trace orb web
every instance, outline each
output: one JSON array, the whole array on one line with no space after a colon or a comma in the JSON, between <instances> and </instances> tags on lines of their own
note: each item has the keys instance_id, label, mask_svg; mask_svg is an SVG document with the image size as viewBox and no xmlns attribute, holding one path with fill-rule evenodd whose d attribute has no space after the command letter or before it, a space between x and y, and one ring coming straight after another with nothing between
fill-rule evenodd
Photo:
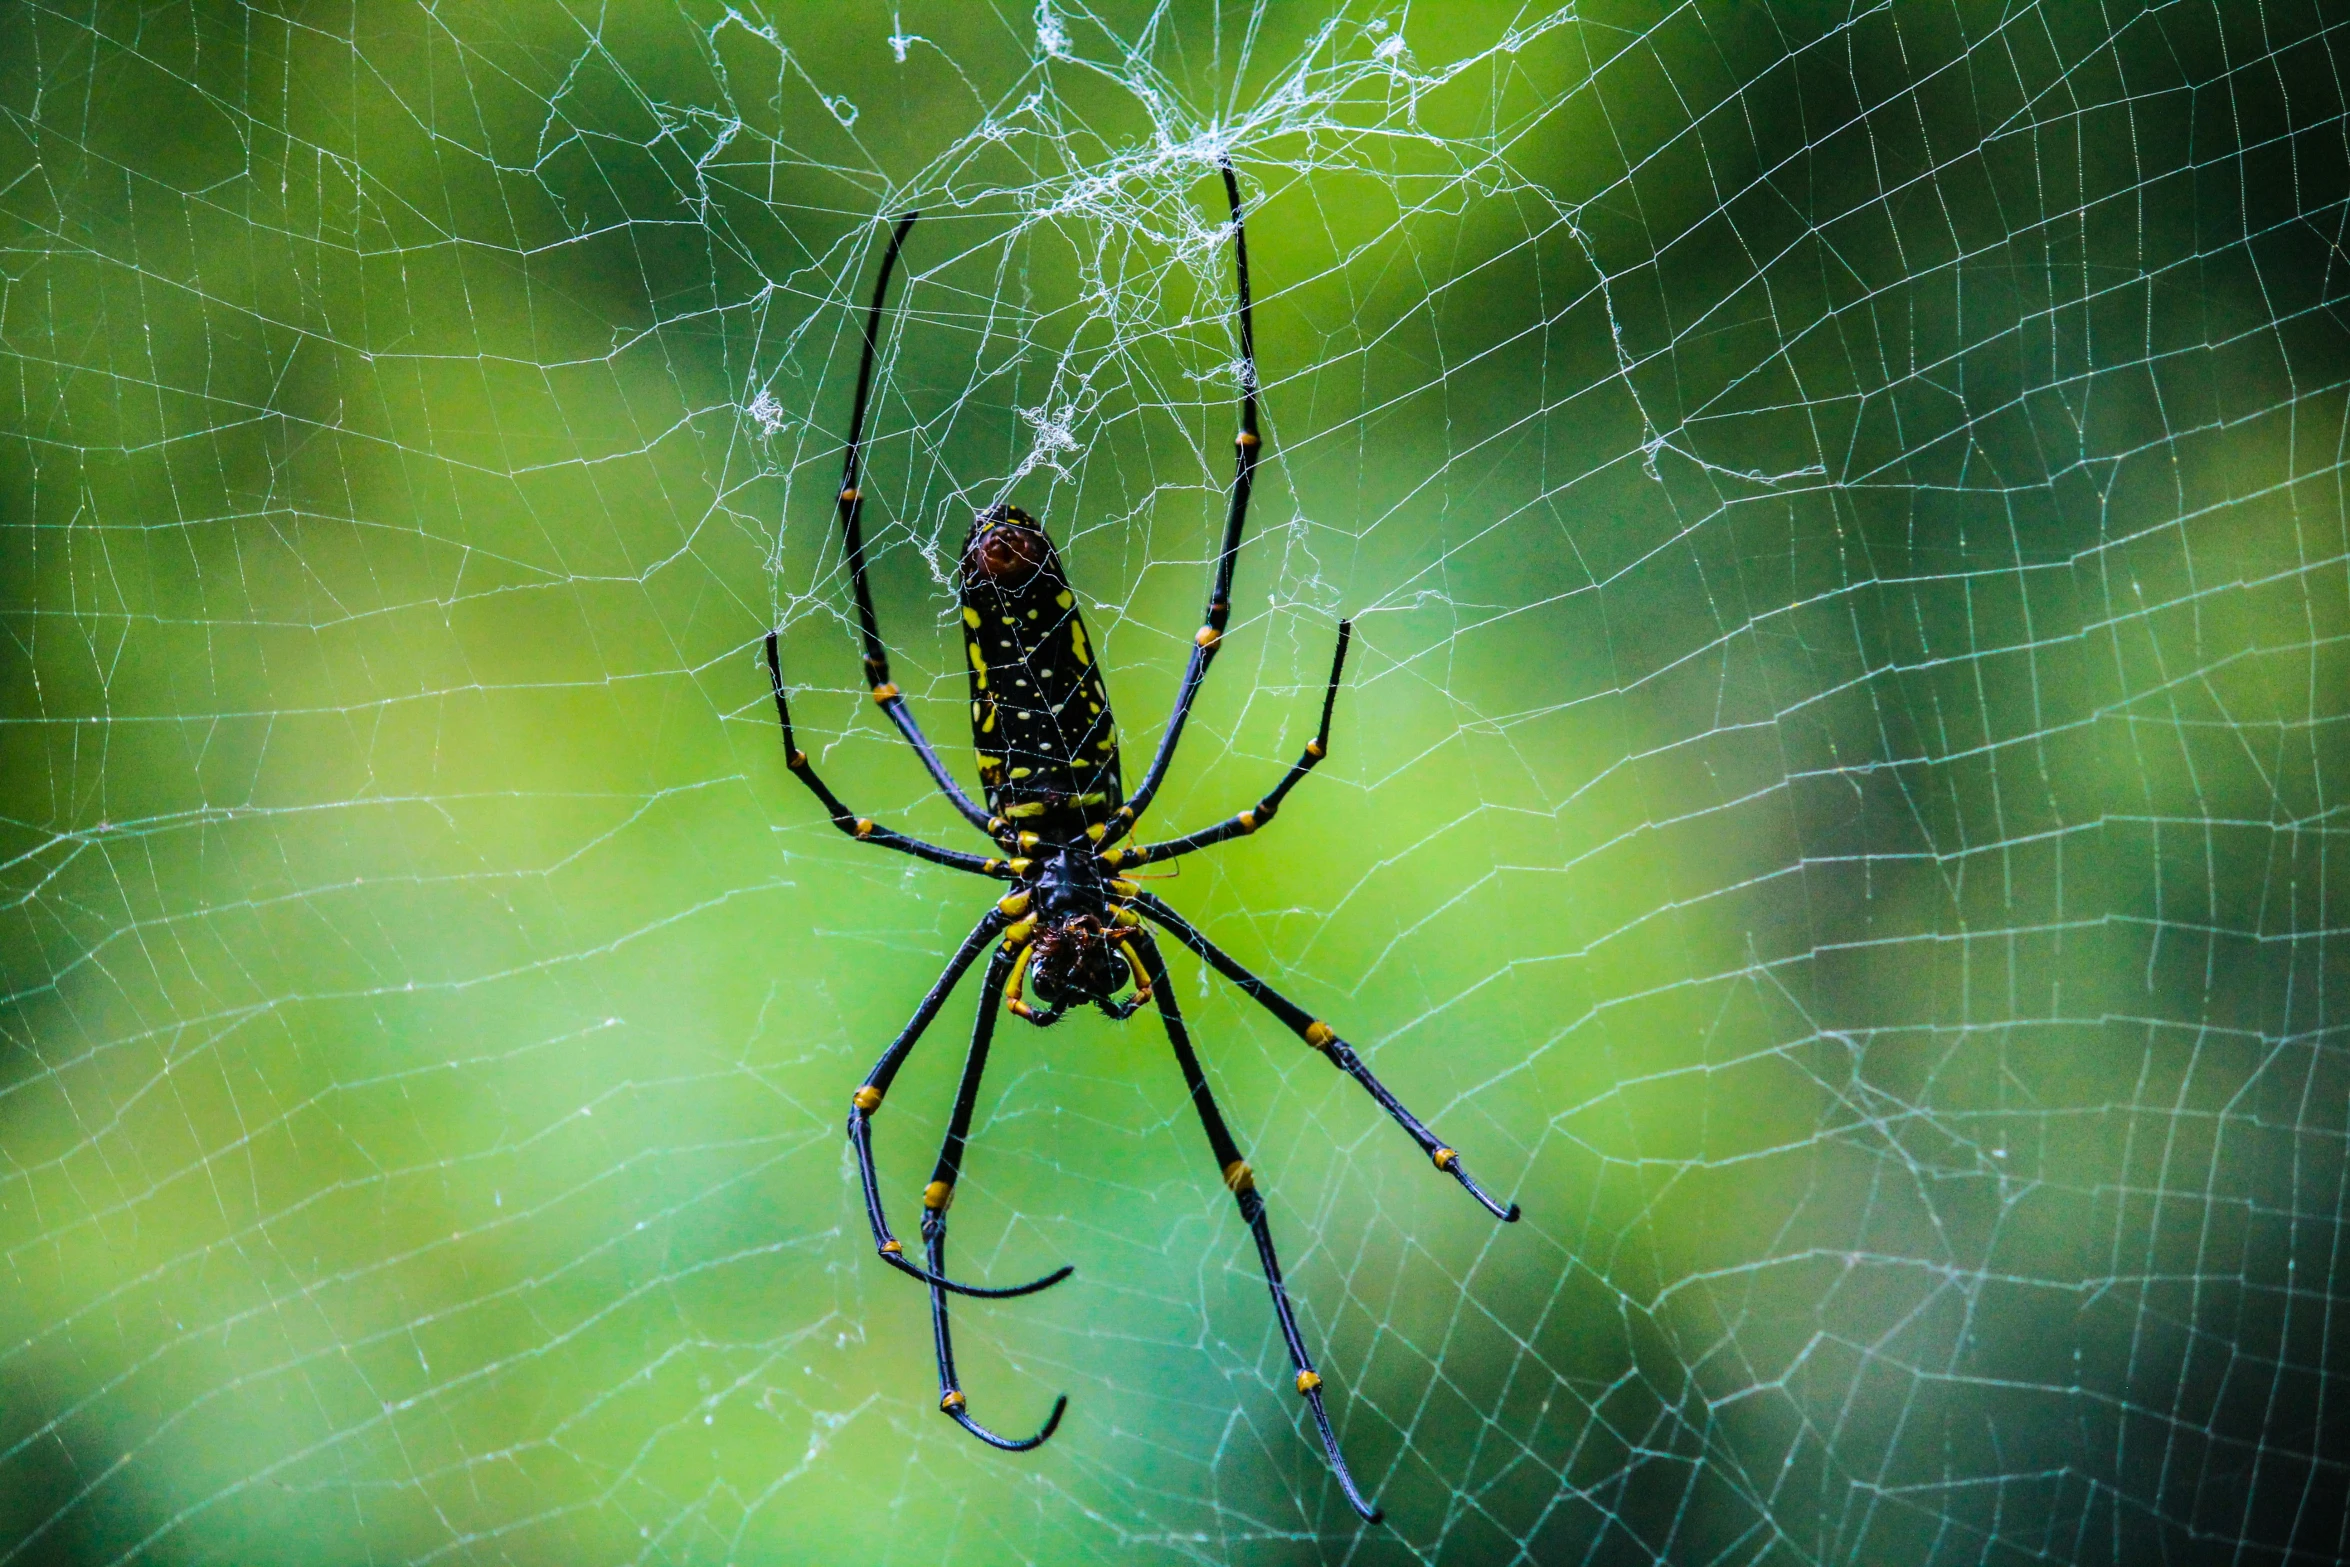
<instances>
[{"instance_id":1,"label":"orb web","mask_svg":"<svg viewBox=\"0 0 2350 1567\"><path fill-rule=\"evenodd\" d=\"M368 5L233 9L30 4L0 12L0 507L8 1054L0 1079L0 1561L2335 1561L2346 1548L2338 1320L2347 1121L2335 784L2345 776L2345 123L2339 19L2321 6L2004 7L1908 0L1873 7ZM954 1216L959 1271L998 1283L1077 1263L1053 1292L955 1308L973 1413L1011 1431L1071 1395L1054 1443L1007 1461L936 1416L924 1300L871 1256L839 1126L847 1095L987 902L989 887L840 837L784 769L758 647L777 628L803 743L857 811L972 848L861 688L833 499L865 304L891 218L920 209L877 360L866 522L895 677L966 779L951 557L975 508L1017 502L1054 531L1135 750L1166 715L1213 563L1240 375L1219 158L1247 197L1266 447L1227 640L1148 835L1199 827L1256 799L1312 733L1336 620L1356 627L1330 755L1266 830L1152 888L1348 1038L1527 1218L1493 1227L1342 1077L1178 952L1174 981L1268 1206L1350 1460L1389 1522L1360 1527L1327 1475L1239 1226L1150 1019L1000 1034ZM888 1199L912 1216L978 998L966 984L894 1090L877 1132Z\"/></svg>"}]
</instances>

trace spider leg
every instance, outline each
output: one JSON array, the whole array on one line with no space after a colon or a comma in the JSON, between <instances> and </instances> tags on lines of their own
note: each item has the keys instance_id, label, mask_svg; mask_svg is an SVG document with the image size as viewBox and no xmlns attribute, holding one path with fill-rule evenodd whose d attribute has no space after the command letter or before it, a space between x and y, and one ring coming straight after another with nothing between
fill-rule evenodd
<instances>
[{"instance_id":1,"label":"spider leg","mask_svg":"<svg viewBox=\"0 0 2350 1567\"><path fill-rule=\"evenodd\" d=\"M1350 1045L1325 1023L1312 1017L1217 947L1167 905L1147 893L1137 893L1133 905L1181 941L1362 1086L1419 1145L1438 1169L1451 1174L1478 1203L1503 1222L1516 1222L1522 1214L1517 1203L1499 1203L1469 1175L1457 1151L1445 1145L1388 1090L1367 1067Z\"/></svg>"},{"instance_id":2,"label":"spider leg","mask_svg":"<svg viewBox=\"0 0 2350 1567\"><path fill-rule=\"evenodd\" d=\"M1230 494L1228 517L1204 624L1197 634L1172 714L1143 780L1111 822L1103 840L1104 848L1119 841L1143 812L1161 784L1207 670L1217 650L1230 613L1231 586L1260 450L1252 305L1241 200L1234 171L1227 159L1217 159L1232 216L1236 279L1236 312L1241 360L1240 431L1236 438L1236 470Z\"/></svg>"},{"instance_id":3,"label":"spider leg","mask_svg":"<svg viewBox=\"0 0 2350 1567\"><path fill-rule=\"evenodd\" d=\"M886 249L864 326L862 351L843 468L843 478L836 502L859 617L864 671L873 696L915 751L938 788L966 820L991 836L990 818L958 785L920 728L898 689L890 680L887 654L880 638L866 571L866 553L861 531L863 434L879 333L889 283L900 249L919 215L910 211L898 220Z\"/></svg>"},{"instance_id":4,"label":"spider leg","mask_svg":"<svg viewBox=\"0 0 2350 1567\"><path fill-rule=\"evenodd\" d=\"M931 1305L940 1388L940 1408L971 1434L993 1447L1016 1453L1038 1447L1053 1435L1067 1406L1066 1395L1059 1395L1040 1431L1025 1439L1006 1438L979 1424L970 1416L954 1363L946 1293L939 1285L945 1270L946 1212L951 1205L974 1106L1000 1005L999 996L1014 959L1012 952L999 948L988 968L982 990L970 1049L932 1179L923 1196L924 1212L922 1224L928 1268L932 1278ZM1055 1277L1067 1276L1066 1266Z\"/></svg>"},{"instance_id":5,"label":"spider leg","mask_svg":"<svg viewBox=\"0 0 2350 1567\"><path fill-rule=\"evenodd\" d=\"M1160 955L1147 932L1137 930L1133 937L1191 1098L1227 1187L1232 1191L1242 1217L1251 1229L1276 1316L1296 1374L1296 1389L1308 1402L1333 1471L1350 1504L1366 1521L1379 1522L1381 1510L1364 1498L1349 1470L1323 1403L1322 1384L1303 1341L1287 1293L1261 1195L1256 1191L1253 1171L1241 1155L1211 1091L1191 1044Z\"/></svg>"},{"instance_id":6,"label":"spider leg","mask_svg":"<svg viewBox=\"0 0 2350 1567\"><path fill-rule=\"evenodd\" d=\"M769 632L764 645L788 763L793 773L815 794L835 826L856 839L899 851L935 864L999 878L1009 878L1014 874L1004 859L988 858L942 847L897 832L851 813L820 778L807 755L796 747L779 665L777 633Z\"/></svg>"},{"instance_id":7,"label":"spider leg","mask_svg":"<svg viewBox=\"0 0 2350 1567\"><path fill-rule=\"evenodd\" d=\"M947 1290L980 1298L1013 1298L1042 1290L1069 1276L1074 1269L1067 1264L1040 1279L1019 1286L992 1288L968 1285L946 1278L934 1258L928 1270L905 1259L903 1245L892 1234L881 1199L871 1143L871 1121L902 1064L976 955L1003 929L1009 918L998 907L990 912L961 944L904 1029L884 1052L853 1096L846 1129L857 1157L870 1226L877 1252L886 1263L938 1290ZM992 1017L995 988L982 989L983 1005ZM1000 987L999 964L1005 960L1002 953L988 971ZM966 1093L975 1091L975 1082L966 1080Z\"/></svg>"},{"instance_id":8,"label":"spider leg","mask_svg":"<svg viewBox=\"0 0 2350 1567\"><path fill-rule=\"evenodd\" d=\"M1280 781L1252 808L1224 822L1174 840L1109 849L1100 856L1106 865L1117 868L1167 860L1255 832L1272 820L1287 793L1328 753L1330 724L1351 632L1351 622L1341 620L1318 733Z\"/></svg>"}]
</instances>

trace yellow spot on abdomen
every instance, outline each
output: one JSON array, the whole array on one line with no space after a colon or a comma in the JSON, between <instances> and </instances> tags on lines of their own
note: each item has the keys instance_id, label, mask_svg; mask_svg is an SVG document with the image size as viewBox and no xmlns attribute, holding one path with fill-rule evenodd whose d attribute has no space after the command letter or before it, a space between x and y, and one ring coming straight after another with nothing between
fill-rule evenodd
<instances>
[{"instance_id":1,"label":"yellow spot on abdomen","mask_svg":"<svg viewBox=\"0 0 2350 1567\"><path fill-rule=\"evenodd\" d=\"M1081 622L1072 622L1072 641L1074 654L1080 669L1090 665L1090 656L1085 631Z\"/></svg>"}]
</instances>

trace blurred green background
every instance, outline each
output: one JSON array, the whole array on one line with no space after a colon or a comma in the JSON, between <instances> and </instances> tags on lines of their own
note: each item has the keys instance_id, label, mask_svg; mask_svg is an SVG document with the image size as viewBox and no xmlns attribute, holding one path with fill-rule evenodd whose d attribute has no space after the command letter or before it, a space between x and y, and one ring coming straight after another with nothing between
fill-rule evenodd
<instances>
[{"instance_id":1,"label":"blurred green background","mask_svg":"<svg viewBox=\"0 0 2350 1567\"><path fill-rule=\"evenodd\" d=\"M0 1563L2331 1561L2344 1552L2345 854L2350 145L2338 6L1587 5L1559 14L1503 6L362 4L0 5L0 964ZM872 1258L839 1128L846 1095L986 902L987 888L841 839L784 770L756 647L778 625L808 747L856 808L952 842L963 832L860 694L829 504L882 217L922 207L878 383L868 517L899 682L965 770L947 562L973 507L1007 496L1048 518L1082 589L1136 769L1174 691L1219 519L1235 388L1217 151L1248 191L1269 444L1230 637L1158 814L1171 830L1253 800L1307 735L1336 617L1359 628L1331 756L1272 830L1157 889L1346 1034L1528 1219L1492 1227L1348 1084L1182 956L1176 984L1269 1203L1350 1456L1391 1522L1358 1526L1301 1418L1248 1245L1148 1020L1002 1036L955 1215L960 1272L1003 1281L1073 1260L1075 1280L1039 1298L957 1308L974 1413L1023 1431L1065 1390L1064 1431L1033 1456L986 1452L936 1414L924 1298ZM966 990L896 1089L878 1132L889 1198L912 1215L969 1023Z\"/></svg>"}]
</instances>

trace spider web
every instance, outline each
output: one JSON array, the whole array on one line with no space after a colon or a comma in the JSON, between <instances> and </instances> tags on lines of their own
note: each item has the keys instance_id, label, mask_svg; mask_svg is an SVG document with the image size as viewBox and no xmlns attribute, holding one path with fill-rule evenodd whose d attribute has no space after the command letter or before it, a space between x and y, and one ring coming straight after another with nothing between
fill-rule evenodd
<instances>
[{"instance_id":1,"label":"spider web","mask_svg":"<svg viewBox=\"0 0 2350 1567\"><path fill-rule=\"evenodd\" d=\"M2350 687L2343 14L2326 6L1676 5L771 7L686 4L9 5L0 17L0 434L8 1002L0 1138L0 1562L2332 1561L2344 1555L2345 1031L2339 803ZM804 743L853 807L947 843L967 840L859 689L831 503L861 314L891 215L921 208L878 366L867 516L895 678L966 774L948 563L974 507L1016 498L1061 541L1138 762L1171 700L1220 522L1238 378L1219 155L1247 193L1268 446L1225 649L1155 815L1163 834L1253 801L1310 734L1335 619L1358 627L1331 755L1272 828L1154 888L1349 1038L1527 1219L1493 1227L1347 1081L1178 953L1175 984L1263 1190L1351 1462L1390 1522L1357 1524L1304 1421L1249 1247L1150 1020L1000 1035L954 1220L959 1272L998 1283L1077 1263L1056 1291L956 1310L973 1413L1016 1432L1071 1395L1062 1434L1026 1458L986 1452L935 1414L925 1301L871 1256L839 1127L846 1095L986 902L987 887L840 838L783 769L757 644L778 626ZM885 1189L903 1222L929 1169L974 1001L952 1002L877 1123Z\"/></svg>"}]
</instances>

